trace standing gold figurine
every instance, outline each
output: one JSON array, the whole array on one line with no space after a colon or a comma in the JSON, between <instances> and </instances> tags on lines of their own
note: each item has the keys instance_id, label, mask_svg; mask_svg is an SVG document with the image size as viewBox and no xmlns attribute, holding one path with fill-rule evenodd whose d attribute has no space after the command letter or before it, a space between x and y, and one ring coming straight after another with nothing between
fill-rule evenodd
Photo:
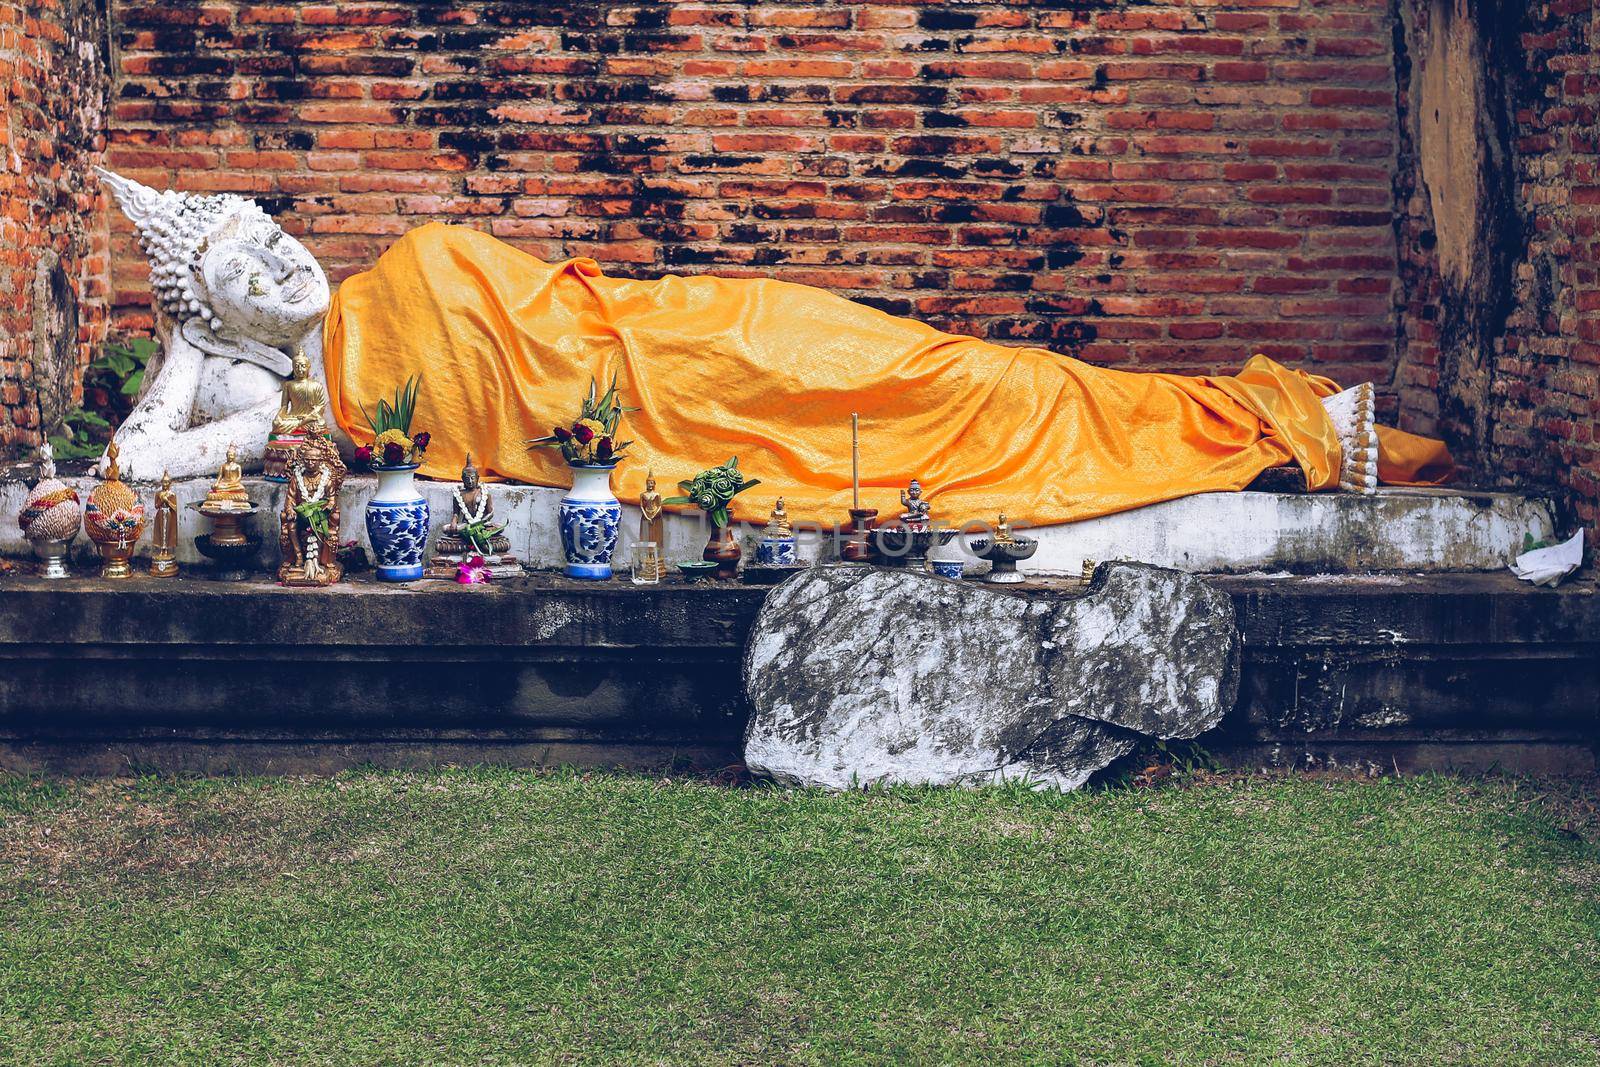
<instances>
[{"instance_id":1,"label":"standing gold figurine","mask_svg":"<svg viewBox=\"0 0 1600 1067\"><path fill-rule=\"evenodd\" d=\"M121 481L118 464L119 448L113 441L107 448L108 467L101 482L89 494L84 511L84 528L89 537L97 546L103 561L101 577L111 579L123 579L131 576L130 558L144 530L144 509L136 493Z\"/></svg>"},{"instance_id":2,"label":"standing gold figurine","mask_svg":"<svg viewBox=\"0 0 1600 1067\"><path fill-rule=\"evenodd\" d=\"M642 542L653 542L658 547L654 558L655 580L659 581L665 574L665 553L663 499L657 490L652 470L647 471L646 487L640 497L641 515L638 540Z\"/></svg>"},{"instance_id":3,"label":"standing gold figurine","mask_svg":"<svg viewBox=\"0 0 1600 1067\"><path fill-rule=\"evenodd\" d=\"M149 570L152 577L173 577L179 573L179 566L175 559L178 536L178 504L169 473L164 470L161 486L155 497L155 515L152 533L152 559Z\"/></svg>"}]
</instances>

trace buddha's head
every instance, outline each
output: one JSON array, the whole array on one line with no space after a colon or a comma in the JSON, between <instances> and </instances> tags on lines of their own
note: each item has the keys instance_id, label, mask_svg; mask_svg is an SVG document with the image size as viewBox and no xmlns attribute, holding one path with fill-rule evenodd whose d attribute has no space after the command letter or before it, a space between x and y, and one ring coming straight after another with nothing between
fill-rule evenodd
<instances>
[{"instance_id":1,"label":"buddha's head","mask_svg":"<svg viewBox=\"0 0 1600 1067\"><path fill-rule=\"evenodd\" d=\"M461 485L463 490L470 493L478 489L480 482L480 475L478 470L472 462L471 454L468 452L461 476Z\"/></svg>"},{"instance_id":2,"label":"buddha's head","mask_svg":"<svg viewBox=\"0 0 1600 1067\"><path fill-rule=\"evenodd\" d=\"M231 194L206 195L154 190L103 169L99 172L111 187L121 208L134 224L151 266L151 279L158 310L178 324L186 339L208 353L242 358L265 365L283 377L291 373L291 362L283 353L320 321L327 311L330 294L326 276L307 249L286 232L253 201Z\"/></svg>"}]
</instances>

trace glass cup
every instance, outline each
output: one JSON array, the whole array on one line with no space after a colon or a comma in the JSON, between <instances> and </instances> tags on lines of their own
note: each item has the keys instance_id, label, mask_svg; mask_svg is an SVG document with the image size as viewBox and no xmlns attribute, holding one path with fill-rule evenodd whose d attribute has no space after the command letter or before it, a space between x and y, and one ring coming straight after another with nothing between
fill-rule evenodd
<instances>
[{"instance_id":1,"label":"glass cup","mask_svg":"<svg viewBox=\"0 0 1600 1067\"><path fill-rule=\"evenodd\" d=\"M658 543L654 541L637 542L632 546L631 569L631 579L633 584L638 585L658 584L662 574L662 565Z\"/></svg>"}]
</instances>

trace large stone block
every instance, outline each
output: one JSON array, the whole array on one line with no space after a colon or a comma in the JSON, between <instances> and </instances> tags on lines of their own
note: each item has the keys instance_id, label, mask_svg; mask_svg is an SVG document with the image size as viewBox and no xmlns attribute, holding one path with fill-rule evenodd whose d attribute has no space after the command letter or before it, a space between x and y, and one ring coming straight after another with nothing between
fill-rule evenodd
<instances>
[{"instance_id":1,"label":"large stone block","mask_svg":"<svg viewBox=\"0 0 1600 1067\"><path fill-rule=\"evenodd\" d=\"M1140 737L1193 738L1216 725L1234 702L1238 687L1239 641L1230 599L1194 576L1145 565L1113 564L1101 567L1088 591L1078 598L1034 600L922 575L856 567L824 567L790 579L768 596L752 630L744 658L745 685L752 712L745 739L747 765L780 781L833 788L875 783L970 784L1022 778L1071 790L1136 745Z\"/></svg>"}]
</instances>

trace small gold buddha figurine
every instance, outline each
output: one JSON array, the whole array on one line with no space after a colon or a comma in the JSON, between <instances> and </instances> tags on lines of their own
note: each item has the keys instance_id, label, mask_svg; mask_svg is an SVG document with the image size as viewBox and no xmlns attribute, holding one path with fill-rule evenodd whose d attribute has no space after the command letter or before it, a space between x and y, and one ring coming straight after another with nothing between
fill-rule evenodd
<instances>
[{"instance_id":1,"label":"small gold buddha figurine","mask_svg":"<svg viewBox=\"0 0 1600 1067\"><path fill-rule=\"evenodd\" d=\"M992 541L997 544L1015 544L1015 538L1007 521L1005 513L1000 512Z\"/></svg>"},{"instance_id":2,"label":"small gold buddha figurine","mask_svg":"<svg viewBox=\"0 0 1600 1067\"><path fill-rule=\"evenodd\" d=\"M770 514L764 533L769 537L787 537L792 535L792 526L787 516L784 498L778 497Z\"/></svg>"},{"instance_id":3,"label":"small gold buddha figurine","mask_svg":"<svg viewBox=\"0 0 1600 1067\"><path fill-rule=\"evenodd\" d=\"M326 410L326 396L322 385L310 377L310 361L302 349L297 348L294 355L292 377L284 383L282 404L273 424L273 434L286 436L298 433L303 425L316 429L323 429Z\"/></svg>"},{"instance_id":4,"label":"small gold buddha figurine","mask_svg":"<svg viewBox=\"0 0 1600 1067\"><path fill-rule=\"evenodd\" d=\"M797 565L797 541L787 514L784 499L778 497L771 511L762 538L756 547L756 561L758 565L790 567Z\"/></svg>"},{"instance_id":5,"label":"small gold buddha figurine","mask_svg":"<svg viewBox=\"0 0 1600 1067\"><path fill-rule=\"evenodd\" d=\"M310 360L297 347L292 365L292 377L284 383L282 400L269 434L263 461L263 477L276 482L285 482L288 458L309 432L322 432L326 427L327 400L324 387L311 377Z\"/></svg>"},{"instance_id":6,"label":"small gold buddha figurine","mask_svg":"<svg viewBox=\"0 0 1600 1067\"><path fill-rule=\"evenodd\" d=\"M639 541L653 541L660 545L663 525L663 499L657 489L652 469L647 472L645 488L640 497L641 520L639 531Z\"/></svg>"},{"instance_id":7,"label":"small gold buddha figurine","mask_svg":"<svg viewBox=\"0 0 1600 1067\"><path fill-rule=\"evenodd\" d=\"M657 547L654 558L656 571L655 580L659 581L666 574L663 498L656 488L656 482L651 468L648 472L645 487L640 496L640 519L638 541L654 543Z\"/></svg>"},{"instance_id":8,"label":"small gold buddha figurine","mask_svg":"<svg viewBox=\"0 0 1600 1067\"><path fill-rule=\"evenodd\" d=\"M149 570L152 577L173 577L180 572L175 558L178 538L178 504L169 473L164 470L161 486L155 497L155 517L152 529L152 559Z\"/></svg>"},{"instance_id":9,"label":"small gold buddha figurine","mask_svg":"<svg viewBox=\"0 0 1600 1067\"><path fill-rule=\"evenodd\" d=\"M237 458L237 451L234 445L230 444L217 478L200 508L201 513L211 515L250 511L252 507L242 479L242 470Z\"/></svg>"}]
</instances>

